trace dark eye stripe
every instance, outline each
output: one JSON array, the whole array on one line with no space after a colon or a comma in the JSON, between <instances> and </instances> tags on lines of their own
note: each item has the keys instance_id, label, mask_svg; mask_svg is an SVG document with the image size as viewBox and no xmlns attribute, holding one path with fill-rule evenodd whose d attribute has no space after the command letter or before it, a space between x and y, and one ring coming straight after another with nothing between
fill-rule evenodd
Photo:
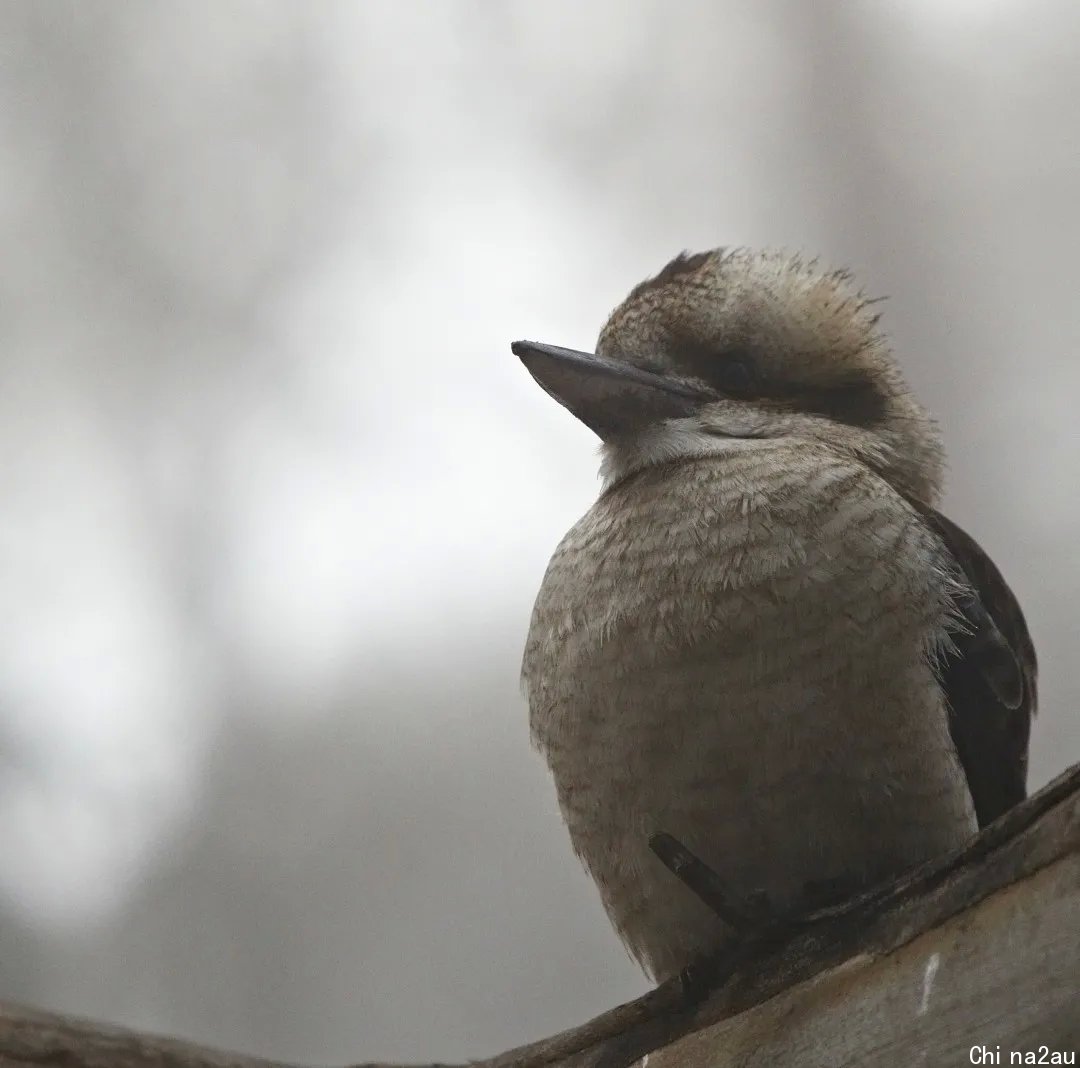
<instances>
[{"instance_id":1,"label":"dark eye stripe","mask_svg":"<svg viewBox=\"0 0 1080 1068\"><path fill-rule=\"evenodd\" d=\"M889 400L876 383L866 378L854 377L849 380L832 384L828 387L802 387L793 383L789 396L794 405L801 410L814 412L837 422L860 427L872 427L882 422L886 418Z\"/></svg>"},{"instance_id":2,"label":"dark eye stripe","mask_svg":"<svg viewBox=\"0 0 1080 1068\"><path fill-rule=\"evenodd\" d=\"M670 357L681 372L700 379L719 392L746 396L758 393L757 373L752 355L742 348L733 348L720 352L710 347L690 341L676 344Z\"/></svg>"},{"instance_id":3,"label":"dark eye stripe","mask_svg":"<svg viewBox=\"0 0 1080 1068\"><path fill-rule=\"evenodd\" d=\"M750 396L754 394L757 386L755 374L751 366L743 356L721 357L710 372L710 384L720 391L740 396Z\"/></svg>"},{"instance_id":4,"label":"dark eye stripe","mask_svg":"<svg viewBox=\"0 0 1080 1068\"><path fill-rule=\"evenodd\" d=\"M796 410L811 412L847 425L866 427L877 425L886 416L888 399L876 382L868 376L854 375L823 385L775 380L762 375L750 351L740 346L720 351L692 342L673 345L671 360L681 372L699 379L721 394L758 399Z\"/></svg>"}]
</instances>

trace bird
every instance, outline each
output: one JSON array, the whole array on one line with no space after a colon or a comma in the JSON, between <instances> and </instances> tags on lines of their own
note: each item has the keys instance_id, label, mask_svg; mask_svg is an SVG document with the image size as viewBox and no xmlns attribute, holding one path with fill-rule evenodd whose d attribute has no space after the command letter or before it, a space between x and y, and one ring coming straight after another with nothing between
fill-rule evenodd
<instances>
[{"instance_id":1,"label":"bird","mask_svg":"<svg viewBox=\"0 0 1080 1068\"><path fill-rule=\"evenodd\" d=\"M594 353L523 340L510 346L539 386L600 437L602 488L594 504L560 541L544 574L530 620L521 667L531 739L547 761L570 838L628 952L655 981L668 980L729 945L739 933L667 870L648 845L657 834L669 834L713 869L735 902L765 901L775 915L796 916L857 894L962 845L1025 796L1029 732L1036 705L1037 658L1019 603L999 571L973 538L939 511L945 461L938 425L912 393L879 323L879 309L847 272L786 251L722 248L679 255L634 288L603 325Z\"/></svg>"}]
</instances>

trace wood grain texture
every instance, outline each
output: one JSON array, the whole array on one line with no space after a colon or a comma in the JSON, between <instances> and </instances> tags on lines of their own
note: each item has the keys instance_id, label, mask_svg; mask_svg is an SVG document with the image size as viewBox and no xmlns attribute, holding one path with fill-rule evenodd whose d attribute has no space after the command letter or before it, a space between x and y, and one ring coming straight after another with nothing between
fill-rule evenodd
<instances>
[{"instance_id":1,"label":"wood grain texture","mask_svg":"<svg viewBox=\"0 0 1080 1068\"><path fill-rule=\"evenodd\" d=\"M1080 764L990 826L967 849L916 870L891 885L836 908L820 924L757 958L699 1004L687 1007L677 983L669 983L578 1028L474 1064L473 1068L629 1068L649 1053L648 1068L742 1065L947 1065L968 1063L968 1049L977 1043L1006 1050L1048 1047L1072 1051L1080 1044ZM62 1068L297 1068L11 1005L0 1005L0 1066Z\"/></svg>"},{"instance_id":2,"label":"wood grain texture","mask_svg":"<svg viewBox=\"0 0 1080 1068\"><path fill-rule=\"evenodd\" d=\"M882 959L860 958L794 988L727 1021L700 1030L649 1056L647 1068L790 1068L817 1065L893 1068L897 1065L968 1065L971 1047L1031 1052L1044 1045L1055 1051L1076 1051L1080 1045L1080 855L1074 853L1026 880L1009 887Z\"/></svg>"}]
</instances>

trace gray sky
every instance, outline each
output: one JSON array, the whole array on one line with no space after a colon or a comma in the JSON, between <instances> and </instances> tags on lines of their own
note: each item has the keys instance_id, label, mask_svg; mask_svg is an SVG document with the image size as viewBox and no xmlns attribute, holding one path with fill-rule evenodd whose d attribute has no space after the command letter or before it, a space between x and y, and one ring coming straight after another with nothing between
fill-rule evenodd
<instances>
[{"instance_id":1,"label":"gray sky","mask_svg":"<svg viewBox=\"0 0 1080 1068\"><path fill-rule=\"evenodd\" d=\"M1080 758L1075 640L1080 304L1077 300L1080 9L1070 3L868 2L466 2L8 2L0 10L0 600L0 996L264 1054L309 1061L475 1057L573 1024L644 989L571 853L541 759L530 750L516 672L532 599L552 548L597 492L594 439L538 390L508 351L516 336L589 347L611 306L677 251L726 244L783 245L853 267L868 289L889 295L884 320L913 384L940 418L952 460L948 509L995 557L1023 601L1041 654L1043 702L1033 741L1032 786Z\"/></svg>"}]
</instances>

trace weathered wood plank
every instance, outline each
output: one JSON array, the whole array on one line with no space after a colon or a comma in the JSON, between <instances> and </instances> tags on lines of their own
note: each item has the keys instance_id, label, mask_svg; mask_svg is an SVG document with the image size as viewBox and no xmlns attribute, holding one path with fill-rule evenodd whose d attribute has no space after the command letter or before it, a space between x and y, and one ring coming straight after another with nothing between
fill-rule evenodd
<instances>
[{"instance_id":1,"label":"weathered wood plank","mask_svg":"<svg viewBox=\"0 0 1080 1068\"><path fill-rule=\"evenodd\" d=\"M798 1068L821 1064L840 1068L894 1068L898 1065L967 1065L974 1046L1002 1053L1001 1064L1009 1064L1009 1052L1035 1052L1042 1046L1075 1054L1080 1046L1080 854L1074 853L1023 881L1006 888L884 958L858 958L721 1023L702 1029L647 1057L648 1068Z\"/></svg>"}]
</instances>

